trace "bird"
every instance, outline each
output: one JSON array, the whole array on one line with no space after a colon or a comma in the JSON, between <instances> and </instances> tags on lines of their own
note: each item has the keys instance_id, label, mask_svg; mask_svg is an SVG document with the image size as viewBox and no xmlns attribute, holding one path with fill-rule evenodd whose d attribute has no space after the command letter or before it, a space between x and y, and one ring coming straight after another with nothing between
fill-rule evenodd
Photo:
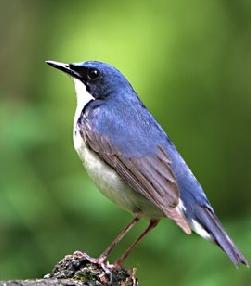
<instances>
[{"instance_id":1,"label":"bird","mask_svg":"<svg viewBox=\"0 0 251 286\"><path fill-rule=\"evenodd\" d=\"M122 266L128 256L138 244L152 229L156 227L161 219L167 218L173 221L187 234L195 233L219 246L234 264L237 268L241 263L249 268L249 262L235 245L223 227L201 186L167 134L140 99L137 93L124 75L115 67L107 63L96 61L89 61L67 64L55 61L46 61L47 64L73 77L77 102L74 118L73 138L74 147L82 162L88 174L97 186L99 191L120 207L130 212L134 218L121 231L107 248L102 252L97 261L104 264L114 248L141 219L147 219L150 223L141 235L134 241L116 261L116 265Z\"/></svg>"}]
</instances>

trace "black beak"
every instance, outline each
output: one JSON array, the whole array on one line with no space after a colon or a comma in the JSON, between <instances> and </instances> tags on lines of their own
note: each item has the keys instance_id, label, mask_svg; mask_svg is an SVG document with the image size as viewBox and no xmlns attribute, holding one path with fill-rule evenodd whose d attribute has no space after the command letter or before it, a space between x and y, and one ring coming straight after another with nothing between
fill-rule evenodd
<instances>
[{"instance_id":1,"label":"black beak","mask_svg":"<svg viewBox=\"0 0 251 286\"><path fill-rule=\"evenodd\" d=\"M81 75L76 71L77 70L73 68L76 67L72 64L66 64L54 61L46 61L47 64L66 73L72 76L73 77L81 80Z\"/></svg>"}]
</instances>

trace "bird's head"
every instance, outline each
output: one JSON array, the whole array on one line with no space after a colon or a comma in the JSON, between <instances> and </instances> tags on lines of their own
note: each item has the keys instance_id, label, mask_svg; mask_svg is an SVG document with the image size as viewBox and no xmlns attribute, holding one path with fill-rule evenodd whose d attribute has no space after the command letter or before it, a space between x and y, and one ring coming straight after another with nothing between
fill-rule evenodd
<instances>
[{"instance_id":1,"label":"bird's head","mask_svg":"<svg viewBox=\"0 0 251 286\"><path fill-rule=\"evenodd\" d=\"M60 70L68 74L73 77L75 83L75 87L76 91L78 97L81 96L80 92L84 83L87 92L95 99L103 99L112 94L116 93L120 90L131 91L132 89L130 84L120 71L108 64L96 61L88 61L80 63L74 64L67 64L61 63L54 61L47 61L47 64Z\"/></svg>"}]
</instances>

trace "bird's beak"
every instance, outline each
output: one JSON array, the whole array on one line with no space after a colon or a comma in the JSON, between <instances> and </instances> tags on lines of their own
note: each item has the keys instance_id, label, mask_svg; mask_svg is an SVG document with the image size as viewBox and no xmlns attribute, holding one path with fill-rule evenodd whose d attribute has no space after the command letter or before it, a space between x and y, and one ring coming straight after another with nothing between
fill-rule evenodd
<instances>
[{"instance_id":1,"label":"bird's beak","mask_svg":"<svg viewBox=\"0 0 251 286\"><path fill-rule=\"evenodd\" d=\"M64 72L70 75L75 78L80 79L81 79L81 78L80 74L75 70L77 69L74 69L75 65L71 64L66 64L54 61L46 61L47 64Z\"/></svg>"}]
</instances>

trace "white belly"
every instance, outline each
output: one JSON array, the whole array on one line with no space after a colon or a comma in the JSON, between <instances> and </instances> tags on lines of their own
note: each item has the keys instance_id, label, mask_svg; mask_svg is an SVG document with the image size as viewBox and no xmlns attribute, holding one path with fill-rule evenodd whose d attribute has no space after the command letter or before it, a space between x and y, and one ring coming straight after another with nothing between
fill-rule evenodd
<instances>
[{"instance_id":1,"label":"white belly","mask_svg":"<svg viewBox=\"0 0 251 286\"><path fill-rule=\"evenodd\" d=\"M113 169L104 162L93 152L87 147L78 130L75 130L74 139L74 147L82 161L85 167L88 174L93 180L103 194L110 199L120 207L129 211L133 213L138 213L138 215L153 218L158 218L163 216L162 211L156 207L150 202L142 196L125 184Z\"/></svg>"}]
</instances>

